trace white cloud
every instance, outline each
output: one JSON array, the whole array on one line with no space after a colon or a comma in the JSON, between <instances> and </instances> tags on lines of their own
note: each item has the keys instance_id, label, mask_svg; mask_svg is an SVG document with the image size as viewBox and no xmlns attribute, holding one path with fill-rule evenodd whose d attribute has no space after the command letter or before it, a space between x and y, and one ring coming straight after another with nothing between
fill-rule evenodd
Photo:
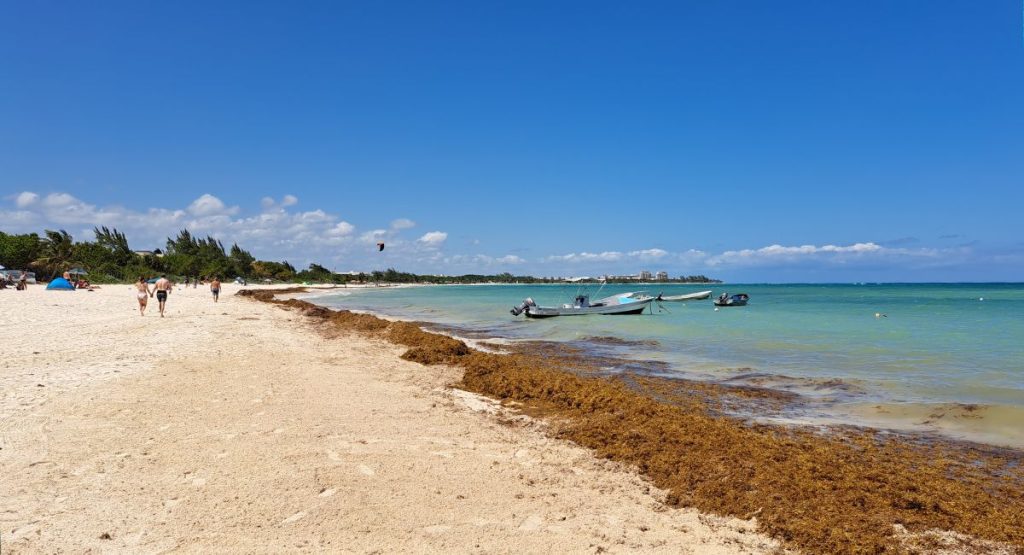
<instances>
[{"instance_id":1,"label":"white cloud","mask_svg":"<svg viewBox=\"0 0 1024 555\"><path fill-rule=\"evenodd\" d=\"M280 203L273 198L268 196L261 198L261 205L265 211L277 208L284 208L298 204L298 197L289 194L282 197Z\"/></svg>"},{"instance_id":2,"label":"white cloud","mask_svg":"<svg viewBox=\"0 0 1024 555\"><path fill-rule=\"evenodd\" d=\"M15 203L18 209L23 209L28 207L33 204L39 199L39 195L33 192L26 191L18 194L15 198Z\"/></svg>"},{"instance_id":3,"label":"white cloud","mask_svg":"<svg viewBox=\"0 0 1024 555\"><path fill-rule=\"evenodd\" d=\"M621 260L623 253L616 251L607 251L600 253L591 253L587 252L575 253L571 253L564 255L555 255L549 256L545 259L550 262L555 262L559 261L572 263L579 262L593 262L597 261L610 262Z\"/></svg>"},{"instance_id":4,"label":"white cloud","mask_svg":"<svg viewBox=\"0 0 1024 555\"><path fill-rule=\"evenodd\" d=\"M627 254L631 257L634 257L643 260L651 261L661 259L667 256L669 252L662 249L656 248L642 250L632 251Z\"/></svg>"},{"instance_id":5,"label":"white cloud","mask_svg":"<svg viewBox=\"0 0 1024 555\"><path fill-rule=\"evenodd\" d=\"M46 208L56 209L57 208L63 208L71 206L85 205L69 194L63 193L53 193L46 196L43 201L43 206Z\"/></svg>"},{"instance_id":6,"label":"white cloud","mask_svg":"<svg viewBox=\"0 0 1024 555\"><path fill-rule=\"evenodd\" d=\"M371 243L375 244L377 242L387 238L388 236L388 230L380 229L375 229L363 233L360 237L360 241L364 243Z\"/></svg>"},{"instance_id":7,"label":"white cloud","mask_svg":"<svg viewBox=\"0 0 1024 555\"><path fill-rule=\"evenodd\" d=\"M24 210L6 211L0 210L0 231L9 231L13 232L24 231L39 231L35 229L38 225L38 218L36 213Z\"/></svg>"},{"instance_id":8,"label":"white cloud","mask_svg":"<svg viewBox=\"0 0 1024 555\"><path fill-rule=\"evenodd\" d=\"M490 271L496 268L511 265L520 265L526 263L526 260L516 255L511 254L500 257L494 257L484 254L469 255L461 254L448 256L443 258L444 265L449 268L456 266L468 272L479 272L486 268Z\"/></svg>"},{"instance_id":9,"label":"white cloud","mask_svg":"<svg viewBox=\"0 0 1024 555\"><path fill-rule=\"evenodd\" d=\"M707 265L712 266L732 265L738 266L796 262L803 260L820 260L843 261L870 255L886 255L897 254L921 256L930 255L931 251L927 249L919 249L915 250L886 248L871 242L841 246L829 244L820 246L811 245L787 246L775 244L757 249L747 249L726 251L707 259Z\"/></svg>"},{"instance_id":10,"label":"white cloud","mask_svg":"<svg viewBox=\"0 0 1024 555\"><path fill-rule=\"evenodd\" d=\"M329 230L328 233L335 236L349 236L355 231L355 227L351 224L342 220Z\"/></svg>"},{"instance_id":11,"label":"white cloud","mask_svg":"<svg viewBox=\"0 0 1024 555\"><path fill-rule=\"evenodd\" d=\"M418 239L418 242L423 244L430 248L438 248L446 241L448 234L440 231L433 231L426 233Z\"/></svg>"},{"instance_id":12,"label":"white cloud","mask_svg":"<svg viewBox=\"0 0 1024 555\"><path fill-rule=\"evenodd\" d=\"M391 224L391 230L400 230L409 229L415 227L416 223L410 219L404 218L400 218L392 221Z\"/></svg>"},{"instance_id":13,"label":"white cloud","mask_svg":"<svg viewBox=\"0 0 1024 555\"><path fill-rule=\"evenodd\" d=\"M201 217L219 215L232 215L238 212L238 207L233 207L229 208L217 197L207 193L194 200L188 207L188 212L194 216Z\"/></svg>"},{"instance_id":14,"label":"white cloud","mask_svg":"<svg viewBox=\"0 0 1024 555\"><path fill-rule=\"evenodd\" d=\"M598 253L583 252L579 253L571 253L563 255L554 255L546 257L546 261L557 262L584 263L601 262L607 263L633 260L642 261L656 261L668 257L671 253L665 250L657 248L636 250L625 253L618 251L605 251Z\"/></svg>"}]
</instances>

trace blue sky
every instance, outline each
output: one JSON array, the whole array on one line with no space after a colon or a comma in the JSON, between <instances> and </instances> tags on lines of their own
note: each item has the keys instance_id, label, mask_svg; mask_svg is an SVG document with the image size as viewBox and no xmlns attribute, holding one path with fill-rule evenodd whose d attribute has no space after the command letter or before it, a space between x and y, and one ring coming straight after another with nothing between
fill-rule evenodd
<instances>
[{"instance_id":1,"label":"blue sky","mask_svg":"<svg viewBox=\"0 0 1024 555\"><path fill-rule=\"evenodd\" d=\"M1024 187L1024 44L1020 1L875 1L807 2L239 2L6 2L0 20L0 230L11 232L61 227L79 235L94 225L117 225L138 248L153 248L182 226L243 244L261 258L317 261L340 270L388 267L421 272L501 272L571 276L667 269L671 274L703 273L735 281L924 281L1024 279L1024 230L1019 213ZM372 245L381 238L390 246L382 255Z\"/></svg>"}]
</instances>

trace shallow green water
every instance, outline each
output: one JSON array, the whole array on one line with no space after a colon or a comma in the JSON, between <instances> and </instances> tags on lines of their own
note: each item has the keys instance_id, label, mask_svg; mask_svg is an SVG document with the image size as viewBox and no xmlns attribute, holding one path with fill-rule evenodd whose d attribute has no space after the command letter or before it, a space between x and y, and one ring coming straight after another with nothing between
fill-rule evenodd
<instances>
[{"instance_id":1,"label":"shallow green water","mask_svg":"<svg viewBox=\"0 0 1024 555\"><path fill-rule=\"evenodd\" d=\"M543 306L569 302L577 287L488 285L363 289L318 297L315 302L333 307L368 310L390 316L442 323L492 337L568 341L607 336L631 340L656 340L656 345L618 347L618 354L632 358L665 361L673 374L704 379L731 379L791 390L830 402L826 417L872 424L939 429L961 437L1024 446L1024 361L1024 284L752 285L705 286L679 285L607 286L598 294L596 285L588 291L595 297L639 289L670 295L705 290L750 293L749 306L715 311L711 300L662 304L666 310L638 316L589 316L531 320L510 316L508 309L530 296ZM980 404L986 410L934 418L934 413L952 403Z\"/></svg>"}]
</instances>

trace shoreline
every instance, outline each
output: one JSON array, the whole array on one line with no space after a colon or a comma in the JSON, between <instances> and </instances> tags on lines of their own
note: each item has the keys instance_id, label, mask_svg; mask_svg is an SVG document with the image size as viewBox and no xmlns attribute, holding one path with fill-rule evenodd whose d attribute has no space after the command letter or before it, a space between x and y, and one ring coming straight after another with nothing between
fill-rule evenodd
<instances>
[{"instance_id":1,"label":"shoreline","mask_svg":"<svg viewBox=\"0 0 1024 555\"><path fill-rule=\"evenodd\" d=\"M503 354L477 352L449 337L419 330L419 325L326 309L303 301L279 301L257 294L260 300L285 305L337 326L391 334L392 341L410 348L402 357L426 364L459 365L465 373L461 384L471 390L507 402L526 405L524 410L560 421L554 434L595 450L596 455L636 466L658 485L671 491L668 504L745 518L757 513L761 529L795 547L815 550L904 549L908 546L894 525L905 526L915 539L936 547L928 534L950 530L984 541L1006 542L1024 548L1024 517L1014 507L1024 505L1024 474L1021 451L948 440L915 441L914 434L894 434L869 428L830 428L828 436L806 429L760 424L749 425L709 410L704 395L723 395L722 388L708 387L696 395L691 384L641 377L589 378L579 371L586 362ZM771 509L749 495L785 500ZM717 429L718 441L694 437ZM817 514L810 521L801 514ZM803 455L793 461L794 451Z\"/></svg>"},{"instance_id":2,"label":"shoreline","mask_svg":"<svg viewBox=\"0 0 1024 555\"><path fill-rule=\"evenodd\" d=\"M879 375L866 377L846 372L815 374L761 369L755 362L678 357L661 348L659 339L624 339L577 334L575 339L560 338L554 345L568 345L598 352L604 357L614 359L617 367L624 363L642 374L724 386L755 387L799 396L800 402L793 404L787 414L774 414L762 421L769 423L790 423L803 426L831 426L852 423L862 427L889 430L895 433L918 436L935 435L939 440L972 443L1001 448L1024 450L1024 430L1015 425L1024 417L1024 406L997 399L950 395L915 396L909 391L895 391L886 383L891 377ZM429 313L405 315L370 307L372 297L353 297L354 301L346 301L339 298L338 302L323 304L329 308L340 308L369 314L391 321L417 322L426 329L455 337L477 348L494 351L487 343L495 343L511 348L546 343L542 338L514 334L501 327L480 327L474 324L432 321ZM321 297L330 297L329 293L296 297L318 303ZM639 340L640 349L615 349ZM643 356L649 348L653 348L654 356ZM361 308L347 308L353 303Z\"/></svg>"}]
</instances>

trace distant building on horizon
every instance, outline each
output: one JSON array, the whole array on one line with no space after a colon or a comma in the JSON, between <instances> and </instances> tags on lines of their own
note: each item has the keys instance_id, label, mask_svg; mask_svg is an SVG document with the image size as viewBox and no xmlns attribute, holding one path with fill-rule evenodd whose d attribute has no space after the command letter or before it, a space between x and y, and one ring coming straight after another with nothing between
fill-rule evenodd
<instances>
[{"instance_id":1,"label":"distant building on horizon","mask_svg":"<svg viewBox=\"0 0 1024 555\"><path fill-rule=\"evenodd\" d=\"M613 275L609 274L607 275L601 276L601 279L615 281L638 280L642 279L640 275Z\"/></svg>"},{"instance_id":2,"label":"distant building on horizon","mask_svg":"<svg viewBox=\"0 0 1024 555\"><path fill-rule=\"evenodd\" d=\"M668 273L665 271L658 271L656 275L656 279L660 281L665 281L669 279Z\"/></svg>"},{"instance_id":3,"label":"distant building on horizon","mask_svg":"<svg viewBox=\"0 0 1024 555\"><path fill-rule=\"evenodd\" d=\"M642 270L639 274L638 280L643 281L648 281L652 279L652 273L646 270Z\"/></svg>"}]
</instances>

